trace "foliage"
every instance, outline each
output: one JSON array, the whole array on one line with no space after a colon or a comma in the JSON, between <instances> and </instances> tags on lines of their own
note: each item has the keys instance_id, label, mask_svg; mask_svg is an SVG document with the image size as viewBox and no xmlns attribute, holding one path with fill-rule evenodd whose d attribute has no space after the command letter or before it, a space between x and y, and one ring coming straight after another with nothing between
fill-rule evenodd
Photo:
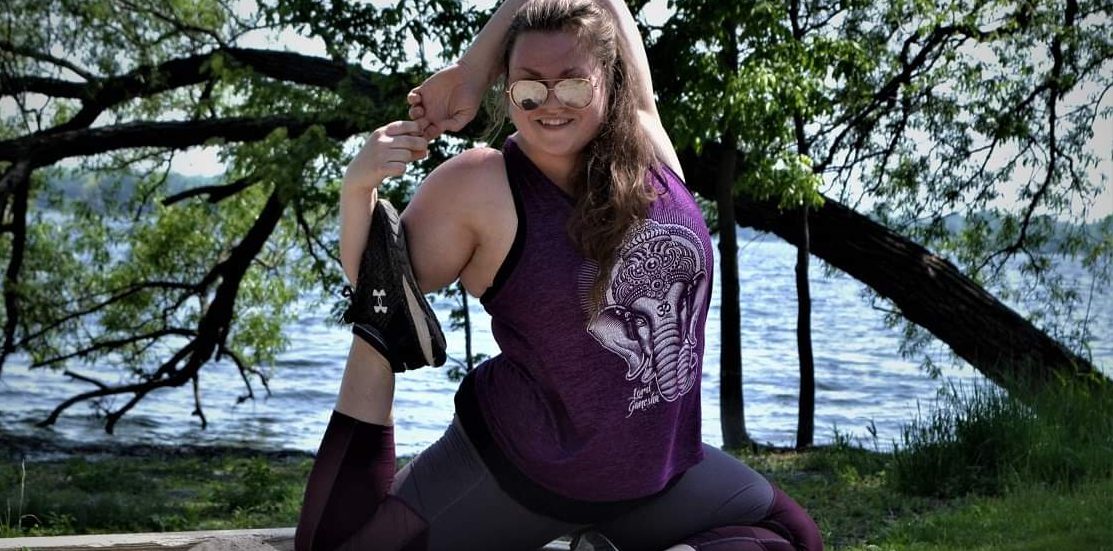
<instances>
[{"instance_id":1,"label":"foliage","mask_svg":"<svg viewBox=\"0 0 1113 551\"><path fill-rule=\"evenodd\" d=\"M785 5L762 2L728 2L677 1L675 15L660 28L649 32L659 37L652 49L690 62L654 67L670 73L654 79L659 91L659 107L677 147L701 149L704 143L731 137L746 153L746 164L736 188L756 198L777 198L783 207L819 203L818 186L822 182L812 168L812 159L797 147L792 116L819 117L830 109L819 92L826 70L826 45L801 43L793 38Z\"/></svg>"},{"instance_id":2,"label":"foliage","mask_svg":"<svg viewBox=\"0 0 1113 551\"><path fill-rule=\"evenodd\" d=\"M746 155L737 191L756 198L777 197L782 206L815 203L819 192L868 212L884 224L946 258L1010 305L1031 305L1023 313L1049 334L1085 357L1094 334L1088 301L1108 285L1113 258L1113 228L1108 220L1092 226L1103 200L1108 205L1108 164L1097 129L1107 127L1113 113L1103 101L1113 81L1113 44L1109 4L1095 1L1021 2L990 0L868 2L815 0L716 2L705 0L674 0L675 15L659 27L646 27L662 115L678 147L696 147L734 135ZM933 340L922 328L906 325L905 355L926 357ZM1061 263L1087 271L1091 285L1079 285L1071 270L1056 270ZM874 296L875 305L891 312L889 322L902 323L901 313ZM723 70L723 59L733 60L737 70Z\"/></svg>"},{"instance_id":3,"label":"foliage","mask_svg":"<svg viewBox=\"0 0 1113 551\"><path fill-rule=\"evenodd\" d=\"M28 461L24 500L17 503L16 470L8 463L0 467L0 480L6 490L4 496L14 515L17 508L26 513L20 526L13 519L0 526L1 537L93 533L170 531L285 526L295 524L311 459L236 453L223 457L218 453L183 454L178 452L155 451L133 456L99 457L92 460L80 457L46 462Z\"/></svg>"},{"instance_id":4,"label":"foliage","mask_svg":"<svg viewBox=\"0 0 1113 551\"><path fill-rule=\"evenodd\" d=\"M26 354L33 367L49 367L93 385L75 400L90 400L107 417L106 429L153 388L196 382L202 366L213 360L230 360L243 373L246 400L255 396L255 382L266 388L275 357L287 344L281 329L299 314L295 302L339 301L341 283L335 224L336 195L343 168L354 151L345 140L405 114L404 92L417 83L402 48L409 37L423 43L431 25L455 28L454 33L436 33L435 46L451 54L463 41L461 34L478 24L478 13L444 1L415 1L382 8L354 3L321 10L316 2L280 1L261 3L254 12L224 1L148 5L128 2L6 1L4 32L0 37L3 107L0 132L6 139L2 160L0 247L10 274L4 282L6 308L0 314L5 331L3 358L15 350ZM176 150L194 146L217 146L228 171L217 179L170 186L170 164ZM329 45L332 60L244 47L260 40L301 30ZM80 365L107 361L122 367L124 384L114 385L81 374ZM46 159L28 140L47 140L66 132L89 141L90 152L63 140ZM403 205L429 164L409 177L388 183L384 194ZM80 196L65 195L74 185L49 188L46 179L78 175ZM35 169L25 182L16 177L17 159L27 159ZM125 134L144 131L149 147L136 147ZM431 159L442 159L459 144L435 147ZM75 158L78 167L56 168L55 161ZM25 219L17 212L20 201L30 206ZM131 393L122 407L113 398ZM45 420L51 424L67 403ZM196 413L204 418L199 398Z\"/></svg>"},{"instance_id":5,"label":"foliage","mask_svg":"<svg viewBox=\"0 0 1113 551\"><path fill-rule=\"evenodd\" d=\"M1106 394L1094 393L1075 385L1053 384L1033 399L1023 403L997 389L979 385L969 388L953 387L941 397L940 406L903 428L901 441L896 447L891 481L899 491L916 495L949 497L968 493L996 494L1020 484L1061 484L1072 486L1088 481L1113 477L1113 403Z\"/></svg>"}]
</instances>

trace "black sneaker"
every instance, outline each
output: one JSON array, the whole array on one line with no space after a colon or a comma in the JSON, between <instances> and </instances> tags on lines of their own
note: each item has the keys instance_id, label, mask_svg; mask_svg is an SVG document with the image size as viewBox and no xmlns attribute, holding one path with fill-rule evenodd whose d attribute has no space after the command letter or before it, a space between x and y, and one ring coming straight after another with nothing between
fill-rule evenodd
<instances>
[{"instance_id":1,"label":"black sneaker","mask_svg":"<svg viewBox=\"0 0 1113 551\"><path fill-rule=\"evenodd\" d=\"M445 339L436 316L419 288L413 274L405 238L397 212L387 200L380 198L375 207L366 247L361 257L355 290L345 287L345 295L350 297L350 303L342 318L344 322L353 324L352 331L379 351L389 362L394 373L411 370L428 365L441 366L446 361Z\"/></svg>"}]
</instances>

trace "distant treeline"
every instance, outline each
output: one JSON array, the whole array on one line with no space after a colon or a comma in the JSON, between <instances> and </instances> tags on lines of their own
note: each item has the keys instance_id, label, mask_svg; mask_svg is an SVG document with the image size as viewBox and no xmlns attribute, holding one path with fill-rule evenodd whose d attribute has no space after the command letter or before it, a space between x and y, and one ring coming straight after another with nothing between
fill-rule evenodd
<instances>
[{"instance_id":1,"label":"distant treeline","mask_svg":"<svg viewBox=\"0 0 1113 551\"><path fill-rule=\"evenodd\" d=\"M157 186L162 177L160 172L157 181L143 174L131 173L110 177L82 172L74 169L58 169L47 179L45 184L35 196L34 204L41 209L65 209L67 204L82 203L89 206L96 212L104 214L116 206L131 204L140 193L147 194L149 190ZM191 188L219 184L220 176L188 176L175 173L170 173L161 185L161 194L166 197Z\"/></svg>"},{"instance_id":2,"label":"distant treeline","mask_svg":"<svg viewBox=\"0 0 1113 551\"><path fill-rule=\"evenodd\" d=\"M64 209L67 203L84 203L95 211L103 214L113 206L130 204L142 190L143 194L156 183L141 174L127 174L114 177L107 177L85 173L72 169L60 169L47 180L45 187L36 197L35 204L42 209ZM951 214L943 218L943 227L951 234L957 234L972 223L983 223L996 233L1004 223L1004 218L990 212L972 215ZM220 176L188 176L171 172L162 186L162 195L168 196L193 188L220 184ZM1064 239L1071 232L1078 232L1077 221L1048 221L1054 228L1052 242ZM1113 214L1100 221L1082 225L1081 230L1088 238L1099 239L1101 224L1113 224ZM777 239L770 235L747 228L738 228L740 238L750 240Z\"/></svg>"}]
</instances>

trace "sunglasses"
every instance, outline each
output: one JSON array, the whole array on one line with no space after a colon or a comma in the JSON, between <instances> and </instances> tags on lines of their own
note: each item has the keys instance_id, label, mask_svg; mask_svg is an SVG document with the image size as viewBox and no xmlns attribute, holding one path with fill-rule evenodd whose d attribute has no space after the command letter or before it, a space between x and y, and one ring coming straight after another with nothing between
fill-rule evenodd
<instances>
[{"instance_id":1,"label":"sunglasses","mask_svg":"<svg viewBox=\"0 0 1113 551\"><path fill-rule=\"evenodd\" d=\"M582 109L588 107L593 100L594 84L587 78L568 78L564 79L518 80L510 84L507 92L513 104L524 111L530 111L538 108L546 102L550 92L554 93L558 102L563 106L574 109ZM551 87L545 83L555 83Z\"/></svg>"}]
</instances>

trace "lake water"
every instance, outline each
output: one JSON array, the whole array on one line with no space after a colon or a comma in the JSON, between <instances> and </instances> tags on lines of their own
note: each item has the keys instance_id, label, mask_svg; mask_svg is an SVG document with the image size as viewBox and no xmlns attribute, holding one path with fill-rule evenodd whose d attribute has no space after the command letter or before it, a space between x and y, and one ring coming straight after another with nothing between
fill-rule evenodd
<instances>
[{"instance_id":1,"label":"lake water","mask_svg":"<svg viewBox=\"0 0 1113 551\"><path fill-rule=\"evenodd\" d=\"M209 428L203 431L194 417L191 386L154 392L123 418L112 437L103 433L103 421L92 416L89 405L73 405L52 429L38 429L32 426L65 399L90 387L45 370L29 371L26 357L14 356L0 375L0 428L7 433L47 436L79 442L229 444L269 449L316 450L336 395L351 336L346 329L325 323L327 307L303 312L298 322L286 328L292 344L274 366L270 396L236 405L236 397L245 391L235 366L227 362L207 365L202 371L201 387ZM902 359L898 353L899 331L884 327L883 315L860 298L864 286L849 277L822 278L818 261L812 261L813 339L816 373L816 442L831 442L835 431L861 440L863 445L888 448L918 409L931 407L942 384L981 381L981 376L969 367L943 369L943 379L931 379L919 368L919 361ZM747 429L756 440L781 445L793 445L797 418L798 369L795 335L796 298L793 275L796 249L781 241L751 240L741 242L742 335ZM423 369L398 377L395 412L398 454L414 454L438 438L452 417L455 383L448 380L443 370ZM716 284L709 318L703 380L703 434L706 442L721 445L718 391L718 288ZM1113 295L1095 297L1091 310L1094 360L1107 374L1113 371ZM472 300L474 352L497 354L485 312ZM110 366L80 367L80 371L115 381L121 377ZM463 333L447 333L450 357L463 355ZM447 323L449 306L443 299L436 305L441 321ZM1076 282L1083 292L1089 287L1080 271ZM938 358L945 358L943 345L937 345ZM117 397L117 407L131 396ZM870 427L876 429L876 443L870 435Z\"/></svg>"}]
</instances>

